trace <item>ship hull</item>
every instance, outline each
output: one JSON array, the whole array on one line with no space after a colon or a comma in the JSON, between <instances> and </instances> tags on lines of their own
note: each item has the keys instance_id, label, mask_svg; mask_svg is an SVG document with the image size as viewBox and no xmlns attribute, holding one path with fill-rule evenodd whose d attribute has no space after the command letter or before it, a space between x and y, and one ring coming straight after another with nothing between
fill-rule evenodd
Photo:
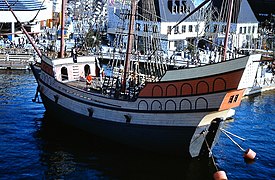
<instances>
[{"instance_id":1,"label":"ship hull","mask_svg":"<svg viewBox=\"0 0 275 180\"><path fill-rule=\"evenodd\" d=\"M208 156L213 148L218 139L220 132L220 128L223 124L223 120L227 118L231 108L239 105L244 90L238 90L237 87L248 58L240 59L242 67L233 62L230 71L218 72L209 71L207 76L199 78L173 79L178 77L168 73L164 77L162 81L154 83L147 83L136 99L117 99L106 94L92 92L70 85L70 81L64 82L57 80L59 62L55 68L54 62L46 60L42 61L41 68L33 66L31 66L35 77L38 83L38 88L47 112L57 117L58 120L89 132L112 140L120 143L147 150L169 153L178 153L189 157ZM207 70L211 67L201 67L201 71ZM70 63L66 64L62 63L61 65L70 68ZM77 64L72 64L75 69ZM180 70L178 74L184 72Z\"/></svg>"},{"instance_id":2,"label":"ship hull","mask_svg":"<svg viewBox=\"0 0 275 180\"><path fill-rule=\"evenodd\" d=\"M204 140L198 139L197 145L193 146L190 150L191 141L198 127L194 126L170 126L148 125L143 125L108 121L101 119L94 118L85 116L81 114L75 112L59 105L55 102L45 96L46 95L40 94L44 105L47 112L55 116L57 120L90 133L109 139L116 142L143 150L163 153L168 154L176 154L189 157L208 156L208 149L203 149ZM209 129L209 124L199 127L200 130ZM216 142L219 135L216 131L212 140Z\"/></svg>"},{"instance_id":3,"label":"ship hull","mask_svg":"<svg viewBox=\"0 0 275 180\"><path fill-rule=\"evenodd\" d=\"M43 102L48 113L57 115L58 119L59 120L72 126L103 137L125 144L143 149L152 151L173 152L178 151L188 155L188 145L195 131L196 127L177 127L169 126L171 127L159 126L150 126L131 124L108 121L101 119L87 117L60 106L43 95L41 95Z\"/></svg>"}]
</instances>

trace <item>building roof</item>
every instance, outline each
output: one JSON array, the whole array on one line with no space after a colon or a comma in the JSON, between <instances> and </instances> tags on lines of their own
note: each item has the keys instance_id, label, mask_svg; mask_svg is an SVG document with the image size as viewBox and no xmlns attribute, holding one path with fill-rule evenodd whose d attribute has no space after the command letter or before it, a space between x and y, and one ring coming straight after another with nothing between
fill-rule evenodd
<instances>
[{"instance_id":1,"label":"building roof","mask_svg":"<svg viewBox=\"0 0 275 180\"><path fill-rule=\"evenodd\" d=\"M42 9L46 9L46 8L40 1L36 0L7 0L11 7L14 11L32 11ZM9 11L9 9L5 2L1 0L0 3L0 11Z\"/></svg>"},{"instance_id":2,"label":"building roof","mask_svg":"<svg viewBox=\"0 0 275 180\"><path fill-rule=\"evenodd\" d=\"M258 23L258 21L251 8L247 0L242 0L241 2L240 9L238 17L237 23Z\"/></svg>"},{"instance_id":3,"label":"building roof","mask_svg":"<svg viewBox=\"0 0 275 180\"><path fill-rule=\"evenodd\" d=\"M232 16L232 22L235 23L258 23L258 22L247 0L235 0L234 2ZM229 7L221 7L225 5L224 4L222 0L212 0L213 6L217 8L222 16L222 20L226 22L228 20L224 19L227 17L227 14L223 12L221 12L222 8L225 12L227 12Z\"/></svg>"}]
</instances>

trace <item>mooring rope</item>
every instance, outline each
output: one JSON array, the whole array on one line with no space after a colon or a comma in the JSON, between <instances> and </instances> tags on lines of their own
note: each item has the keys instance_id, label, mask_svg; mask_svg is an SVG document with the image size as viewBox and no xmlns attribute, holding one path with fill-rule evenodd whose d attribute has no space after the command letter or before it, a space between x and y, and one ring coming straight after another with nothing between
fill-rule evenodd
<instances>
[{"instance_id":1,"label":"mooring rope","mask_svg":"<svg viewBox=\"0 0 275 180\"><path fill-rule=\"evenodd\" d=\"M223 130L221 128L221 132L223 132L233 143L243 151L245 152L245 150L236 142Z\"/></svg>"},{"instance_id":2,"label":"mooring rope","mask_svg":"<svg viewBox=\"0 0 275 180\"><path fill-rule=\"evenodd\" d=\"M219 170L214 159L212 151L209 146L207 140L206 142L206 138L205 136L204 140L208 149L209 153L210 151L212 161L213 161L214 166L217 172Z\"/></svg>"},{"instance_id":3,"label":"mooring rope","mask_svg":"<svg viewBox=\"0 0 275 180\"><path fill-rule=\"evenodd\" d=\"M232 133L222 128L220 128L220 130L225 132L231 135L244 141L247 140L243 138Z\"/></svg>"}]
</instances>

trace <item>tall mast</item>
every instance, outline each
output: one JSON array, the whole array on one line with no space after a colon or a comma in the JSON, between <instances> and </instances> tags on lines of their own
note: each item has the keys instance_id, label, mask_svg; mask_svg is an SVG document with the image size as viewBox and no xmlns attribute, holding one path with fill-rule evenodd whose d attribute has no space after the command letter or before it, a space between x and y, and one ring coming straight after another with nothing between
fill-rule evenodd
<instances>
[{"instance_id":1,"label":"tall mast","mask_svg":"<svg viewBox=\"0 0 275 180\"><path fill-rule=\"evenodd\" d=\"M230 30L232 15L234 0L229 0L229 10L228 14L229 13L227 21L226 31L225 36L224 46L223 55L222 61L226 61L226 55L228 43L228 38Z\"/></svg>"},{"instance_id":2,"label":"tall mast","mask_svg":"<svg viewBox=\"0 0 275 180\"><path fill-rule=\"evenodd\" d=\"M132 0L131 3L131 8L130 19L129 26L128 37L128 41L126 55L125 63L124 68L124 74L123 79L122 88L125 93L126 90L126 78L127 74L129 71L129 66L131 57L132 47L134 36L134 28L135 16L136 12L137 4L136 0Z\"/></svg>"},{"instance_id":3,"label":"tall mast","mask_svg":"<svg viewBox=\"0 0 275 180\"><path fill-rule=\"evenodd\" d=\"M64 51L65 47L64 34L65 20L66 6L67 0L62 0L62 4L61 17L61 36L60 51L60 58L64 58Z\"/></svg>"}]
</instances>

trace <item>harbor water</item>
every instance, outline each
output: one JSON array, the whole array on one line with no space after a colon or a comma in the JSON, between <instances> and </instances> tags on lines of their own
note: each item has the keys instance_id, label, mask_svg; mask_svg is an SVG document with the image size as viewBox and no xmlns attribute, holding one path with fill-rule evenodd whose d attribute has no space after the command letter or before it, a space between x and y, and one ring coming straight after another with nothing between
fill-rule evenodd
<instances>
[{"instance_id":1,"label":"harbor water","mask_svg":"<svg viewBox=\"0 0 275 180\"><path fill-rule=\"evenodd\" d=\"M215 170L214 161L218 169L226 171L228 179L275 179L275 151L275 91L271 91L252 97L246 98L242 101L241 106L235 109L236 113L233 120L226 122L224 129L245 139L245 142L233 136L232 137L237 144L244 149L250 148L257 153L256 159L252 162L248 162L243 159L243 151L230 140L225 134L221 134L219 142L215 147L213 151L214 158L204 159L189 159L182 157L176 157L138 150L116 144L60 123L56 123L54 118L45 112L43 104L31 102L35 95L37 85L31 72L27 71L8 71L4 70L0 72L0 179L98 179L191 179L207 179L211 180Z\"/></svg>"}]
</instances>

